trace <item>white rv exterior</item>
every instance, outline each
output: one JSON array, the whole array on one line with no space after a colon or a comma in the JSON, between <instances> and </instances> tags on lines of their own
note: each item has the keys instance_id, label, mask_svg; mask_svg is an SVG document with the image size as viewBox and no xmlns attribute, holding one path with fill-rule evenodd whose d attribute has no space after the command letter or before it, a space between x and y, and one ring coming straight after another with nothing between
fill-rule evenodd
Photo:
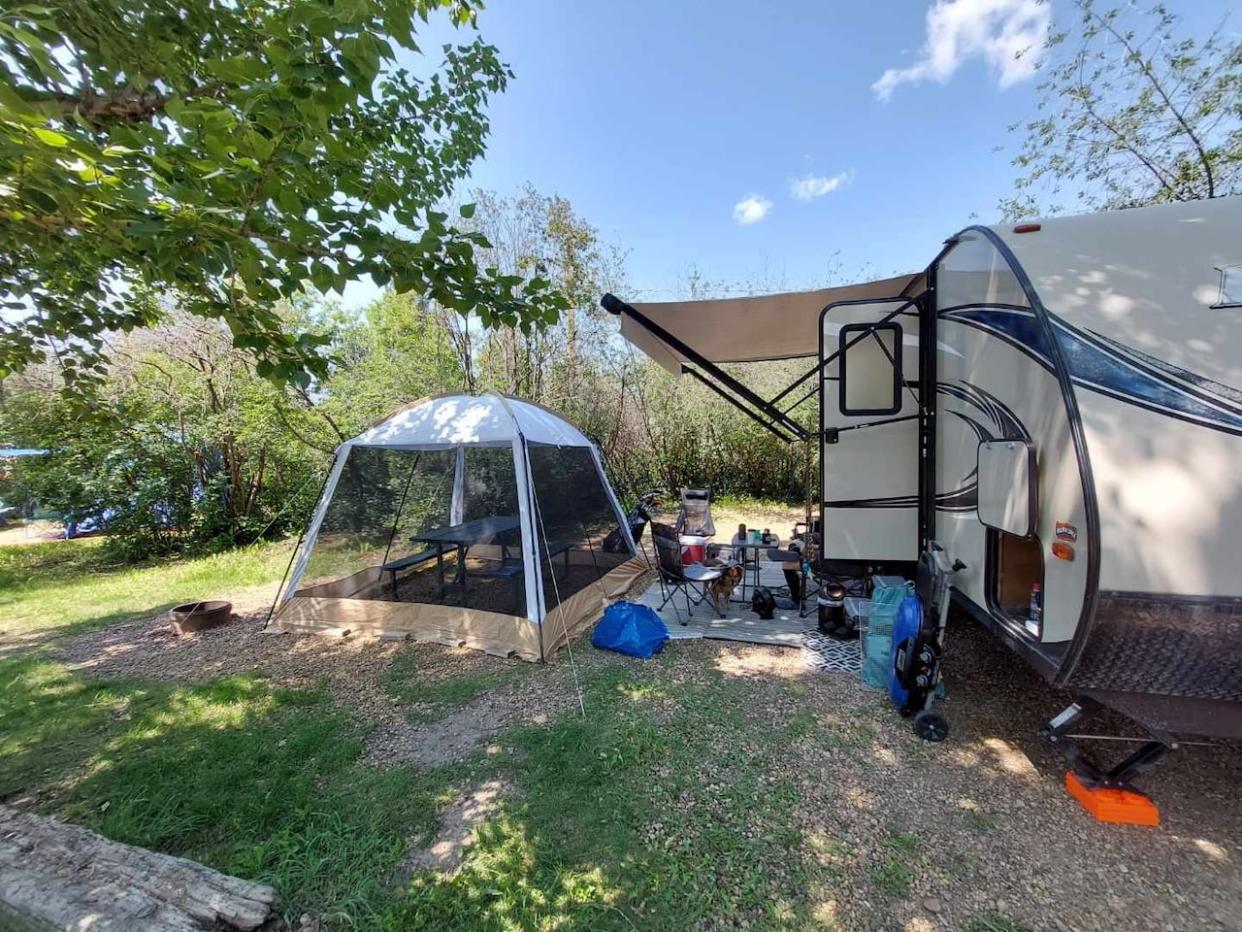
<instances>
[{"instance_id":1,"label":"white rv exterior","mask_svg":"<svg viewBox=\"0 0 1242 932\"><path fill-rule=\"evenodd\" d=\"M858 577L877 570L909 573L933 539L966 566L954 575L953 602L983 621L1051 681L1120 709L1155 730L1242 735L1242 198L1234 197L992 227L970 227L954 235L923 273L823 290L722 300L629 305L608 294L600 304L622 317L622 334L673 372L690 371L784 439L821 441L822 573ZM774 398L761 398L717 364L805 356L817 350L819 363ZM821 402L818 430L808 430L791 417L808 383Z\"/></svg>"},{"instance_id":2,"label":"white rv exterior","mask_svg":"<svg viewBox=\"0 0 1242 932\"><path fill-rule=\"evenodd\" d=\"M1125 704L1125 696L1154 693L1189 707L1188 714L1155 714L1161 727L1220 732L1218 702L1228 702L1235 724L1242 695L1242 294L1242 199L1233 198L961 231L908 292L919 301L883 326L924 331L923 348L904 348L901 377L910 386L898 406L854 416L851 392L878 404L891 397L891 362L876 348L855 360L840 334L843 322L887 321L893 302L830 304L821 319L824 557L846 568L912 561L930 536L966 565L953 579L958 601L991 625L1053 681ZM987 482L979 444L1005 440L1029 450L1033 461L1031 522L1017 535L984 525L982 495L1007 487L1025 503L1014 482ZM934 462L934 517L919 475ZM854 387L864 363L872 369L866 386ZM936 396L919 419L921 393ZM1034 585L1042 612L1029 611ZM1012 502L987 502L988 507L1018 507Z\"/></svg>"}]
</instances>

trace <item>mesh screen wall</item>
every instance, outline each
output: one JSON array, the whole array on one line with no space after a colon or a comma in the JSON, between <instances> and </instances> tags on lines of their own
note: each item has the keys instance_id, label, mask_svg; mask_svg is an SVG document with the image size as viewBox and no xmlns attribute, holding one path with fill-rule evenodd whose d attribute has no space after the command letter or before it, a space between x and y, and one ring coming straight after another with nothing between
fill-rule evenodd
<instances>
[{"instance_id":1,"label":"mesh screen wall","mask_svg":"<svg viewBox=\"0 0 1242 932\"><path fill-rule=\"evenodd\" d=\"M525 582L513 450L507 447L463 447L460 516L453 513L453 497L457 460L457 450L412 451L375 447L355 447L350 450L307 563L297 595L456 605L510 615L526 616Z\"/></svg>"},{"instance_id":2,"label":"mesh screen wall","mask_svg":"<svg viewBox=\"0 0 1242 932\"><path fill-rule=\"evenodd\" d=\"M591 450L584 447L560 447L529 445L528 451L537 515L535 534L540 553L541 583L549 617L557 604L595 582L602 576L628 560L633 555L619 529L619 519L600 477Z\"/></svg>"}]
</instances>

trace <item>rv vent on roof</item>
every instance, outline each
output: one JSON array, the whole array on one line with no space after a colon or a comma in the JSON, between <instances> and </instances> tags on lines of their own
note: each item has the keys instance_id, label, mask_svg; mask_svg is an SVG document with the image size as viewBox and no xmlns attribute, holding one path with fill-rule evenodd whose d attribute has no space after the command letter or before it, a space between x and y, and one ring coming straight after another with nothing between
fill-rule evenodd
<instances>
[{"instance_id":1,"label":"rv vent on roof","mask_svg":"<svg viewBox=\"0 0 1242 932\"><path fill-rule=\"evenodd\" d=\"M1218 267L1220 274L1220 292L1217 302L1212 305L1213 308L1237 307L1242 305L1242 265Z\"/></svg>"}]
</instances>

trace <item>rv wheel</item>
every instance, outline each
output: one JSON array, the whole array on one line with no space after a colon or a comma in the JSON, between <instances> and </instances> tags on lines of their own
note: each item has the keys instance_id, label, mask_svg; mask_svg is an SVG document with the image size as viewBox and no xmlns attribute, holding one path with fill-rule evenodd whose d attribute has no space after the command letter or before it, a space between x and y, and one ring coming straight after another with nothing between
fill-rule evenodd
<instances>
[{"instance_id":1,"label":"rv wheel","mask_svg":"<svg viewBox=\"0 0 1242 932\"><path fill-rule=\"evenodd\" d=\"M947 720L941 715L933 711L925 710L918 713L914 721L914 730L917 736L924 740L935 742L943 741L948 736L949 728Z\"/></svg>"}]
</instances>

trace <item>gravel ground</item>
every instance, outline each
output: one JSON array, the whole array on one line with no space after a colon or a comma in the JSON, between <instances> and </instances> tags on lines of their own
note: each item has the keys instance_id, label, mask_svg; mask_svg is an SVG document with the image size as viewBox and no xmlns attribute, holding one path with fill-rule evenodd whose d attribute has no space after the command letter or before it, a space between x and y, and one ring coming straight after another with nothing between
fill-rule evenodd
<instances>
[{"instance_id":1,"label":"gravel ground","mask_svg":"<svg viewBox=\"0 0 1242 932\"><path fill-rule=\"evenodd\" d=\"M266 611L240 616L226 626L179 637L159 618L111 626L60 642L54 654L74 671L100 678L141 677L174 682L199 682L230 674L259 672L278 685L293 688L323 687L373 725L366 742L367 757L377 763L405 763L431 767L470 755L494 733L511 724L548 722L578 707L573 668L564 652L556 663L543 665L494 657L474 650L410 642L263 633ZM409 713L421 711L418 706L402 706L384 690L378 680L400 650L413 653L422 684L432 686L463 676L519 666L524 670L521 684L490 689L435 721L411 723ZM617 655L596 651L582 643L574 657L581 672L621 660Z\"/></svg>"},{"instance_id":2,"label":"gravel ground","mask_svg":"<svg viewBox=\"0 0 1242 932\"><path fill-rule=\"evenodd\" d=\"M660 671L670 684L708 682L713 669L746 683L747 735L721 735L721 742L762 742L805 720L798 737L766 741L764 753L774 773L796 781L803 850L797 854L819 866L824 886L809 890L822 924L853 929L1016 929L1242 929L1242 807L1239 803L1242 752L1235 746L1189 747L1169 757L1140 782L1161 807L1164 823L1158 830L1097 824L1070 800L1061 786L1066 764L1036 735L1042 722L1066 702L973 622L960 622L950 629L946 711L954 732L943 746L920 743L879 693L862 689L849 675L808 673L797 651L708 641L670 643ZM434 645L261 634L262 615L253 615L220 629L185 638L169 637L155 620L107 628L61 642L59 656L87 675L200 680L254 669L289 687L322 685L375 725L366 750L376 762L432 765L486 746L495 731L514 722L549 721L577 710L572 668L564 656L554 664L525 666L519 684L509 679L429 723L411 724L408 714L382 689L381 676L398 652L416 652L421 675L430 683L519 662ZM582 674L604 664L638 663L594 650L579 640L575 658ZM445 837L466 834L475 820L450 809ZM656 701L650 710L656 720L676 713L676 703ZM662 827L654 820L647 835L658 840ZM412 864L433 856L414 853Z\"/></svg>"}]
</instances>

